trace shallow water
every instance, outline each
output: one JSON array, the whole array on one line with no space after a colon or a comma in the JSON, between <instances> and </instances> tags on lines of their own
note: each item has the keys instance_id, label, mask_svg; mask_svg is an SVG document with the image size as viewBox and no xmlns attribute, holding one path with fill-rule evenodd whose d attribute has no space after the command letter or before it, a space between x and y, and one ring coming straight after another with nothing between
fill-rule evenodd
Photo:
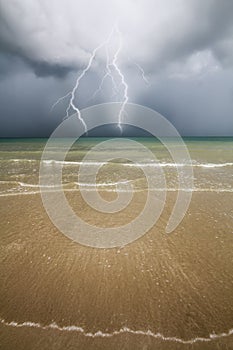
<instances>
[{"instance_id":1,"label":"shallow water","mask_svg":"<svg viewBox=\"0 0 233 350\"><path fill-rule=\"evenodd\" d=\"M171 191L180 188L177 177L177 170L181 173L187 167L192 166L194 173L194 186L191 190L198 191L212 191L231 192L233 180L233 138L209 139L195 139L191 138L185 139L186 145L190 153L192 164L180 163L175 163L167 150L159 141L155 141L151 138L141 138L136 140L144 145L151 150L153 154L157 157L157 161L153 161L143 158L144 154L138 151L138 164L130 162L125 159L116 159L106 163L102 162L103 167L97 179L97 186L102 189L115 191L115 187L118 183L121 190L120 185L130 181L137 190L143 190L147 188L147 184L142 170L149 168L152 177L157 175L156 171L159 167L165 173L167 182L166 189ZM39 170L42 152L46 143L46 139L2 139L0 142L0 196L10 194L39 192ZM92 189L94 184L90 180L88 183L88 176L98 161L98 154L93 154L93 161L89 161L87 171L86 182L80 182L78 178L78 171L84 155L94 146L98 143L107 140L102 138L96 139L94 138L80 139L72 148L68 154L64 162L55 161L51 153L51 158L43 161L48 167L63 166L63 183L65 189L70 188L78 190L79 186L85 187L85 189ZM180 146L177 141L170 141L170 147L179 151ZM156 189L159 189L158 183L156 181ZM132 148L132 152L135 153L135 148ZM124 148L121 153L124 154ZM165 190L162 186L161 190Z\"/></svg>"},{"instance_id":2,"label":"shallow water","mask_svg":"<svg viewBox=\"0 0 233 350\"><path fill-rule=\"evenodd\" d=\"M233 349L233 195L233 139L191 139L185 140L193 162L194 186L191 205L183 221L171 235L165 235L164 230L174 204L179 185L174 162L161 144L150 139L140 139L159 158L159 164L142 159L142 167L149 167L153 170L161 166L166 176L167 188L160 188L157 178L155 191L167 191L166 205L158 222L147 234L128 246L111 249L98 249L82 246L66 238L50 221L42 204L38 187L40 159L46 140L0 140L0 204L1 226L0 271L0 348L5 350L12 349L194 349ZM126 181L134 185L135 193L131 205L121 212L112 215L96 212L85 203L79 191L80 186L91 192L94 188L87 175L84 183L79 183L78 174L80 163L86 151L101 140L84 138L68 155L63 170L63 185L68 201L76 212L87 222L102 227L117 227L133 219L144 205L147 185L141 168L120 158L102 166L97 178L97 187L103 197L109 200L114 198L117 183L123 191ZM46 163L48 167L57 166L52 158ZM181 172L186 165L180 164L177 169ZM47 191L57 190L48 186ZM89 164L90 172L94 164ZM180 147L174 142L174 147Z\"/></svg>"}]
</instances>

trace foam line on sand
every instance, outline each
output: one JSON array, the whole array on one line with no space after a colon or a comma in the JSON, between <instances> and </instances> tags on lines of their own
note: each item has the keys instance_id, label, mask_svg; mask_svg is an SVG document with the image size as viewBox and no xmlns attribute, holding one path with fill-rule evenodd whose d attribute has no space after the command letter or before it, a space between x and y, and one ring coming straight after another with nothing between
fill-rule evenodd
<instances>
[{"instance_id":1,"label":"foam line on sand","mask_svg":"<svg viewBox=\"0 0 233 350\"><path fill-rule=\"evenodd\" d=\"M81 333L84 337L98 338L102 337L103 338L108 338L122 334L127 333L138 335L148 336L165 341L175 342L185 344L193 344L199 342L209 342L225 337L231 336L233 333L233 329L230 329L229 331L221 333L212 333L205 337L198 337L186 340L178 337L174 336L167 337L160 333L155 333L150 330L134 330L127 327L124 327L118 330L111 332L103 332L100 330L94 333L90 332L86 332L82 327L74 325L66 326L59 326L54 322L44 326L39 323L32 322L30 321L26 321L22 323L18 323L14 321L8 322L3 319L0 319L0 323L8 327L25 328L23 327L37 328L43 330L54 330L64 332L76 332Z\"/></svg>"}]
</instances>

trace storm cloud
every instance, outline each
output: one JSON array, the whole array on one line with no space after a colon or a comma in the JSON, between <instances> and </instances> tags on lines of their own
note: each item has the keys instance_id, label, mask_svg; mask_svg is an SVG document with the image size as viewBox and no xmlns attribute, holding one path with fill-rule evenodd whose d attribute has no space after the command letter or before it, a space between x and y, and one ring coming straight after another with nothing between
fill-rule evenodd
<instances>
[{"instance_id":1,"label":"storm cloud","mask_svg":"<svg viewBox=\"0 0 233 350\"><path fill-rule=\"evenodd\" d=\"M104 41L111 31L113 26L117 22L124 42L118 61L129 87L128 92L130 101L143 104L157 110L170 120L182 135L233 135L233 2L229 0L188 0L84 0L53 1L39 0L12 0L6 1L0 0L0 136L47 136L62 119L66 108L65 101L50 114L51 106L56 99L67 93L73 85L77 76L86 65L94 48ZM101 92L92 99L90 98L100 82L106 58L106 50L99 50L91 70L80 88L77 98L77 103L80 108L97 103L112 101L110 82L106 81ZM137 65L142 66L150 84L146 84Z\"/></svg>"}]
</instances>

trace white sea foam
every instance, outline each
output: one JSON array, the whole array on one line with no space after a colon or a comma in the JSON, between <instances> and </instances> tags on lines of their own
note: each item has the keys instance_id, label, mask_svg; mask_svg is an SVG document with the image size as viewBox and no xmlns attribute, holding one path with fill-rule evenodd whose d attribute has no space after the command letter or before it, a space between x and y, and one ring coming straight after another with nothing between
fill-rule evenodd
<instances>
[{"instance_id":1,"label":"white sea foam","mask_svg":"<svg viewBox=\"0 0 233 350\"><path fill-rule=\"evenodd\" d=\"M193 165L196 166L208 168L213 168L224 167L233 166L233 163L229 162L225 163L208 163Z\"/></svg>"},{"instance_id":2,"label":"white sea foam","mask_svg":"<svg viewBox=\"0 0 233 350\"><path fill-rule=\"evenodd\" d=\"M17 183L22 187L30 187L35 188L33 187L37 188L40 186L37 184L31 184L20 182ZM47 185L46 187L48 187Z\"/></svg>"},{"instance_id":3,"label":"white sea foam","mask_svg":"<svg viewBox=\"0 0 233 350\"><path fill-rule=\"evenodd\" d=\"M150 189L150 191L165 192L176 192L180 191L189 192L206 192L227 193L233 193L233 188L226 189L222 188L195 188L191 189L187 188L188 189L182 188L157 188L153 189ZM40 194L39 184L38 186L34 186L39 188L38 189L37 191L29 191L21 192L14 189L15 192L9 191L0 192L0 197L16 196L21 195L29 195ZM79 189L71 188L63 188L64 193L65 192L79 192ZM94 185L89 187L88 188L89 184L85 184L86 189L85 187L81 190L90 191L95 191ZM61 191L55 187L52 186L50 187L54 189L48 190L50 189L44 189L43 192L50 192ZM106 192L116 192L116 188L104 188L105 193ZM146 189L136 189L132 190L132 192L137 193L146 191L148 189L144 188ZM117 189L118 192L121 192L126 193L131 192L130 190L121 188L123 189ZM108 187L112 186L109 185Z\"/></svg>"},{"instance_id":4,"label":"white sea foam","mask_svg":"<svg viewBox=\"0 0 233 350\"><path fill-rule=\"evenodd\" d=\"M131 180L122 180L124 181L112 182L105 182L93 184L94 183L83 183L75 182L75 184L81 187L111 187L119 185L124 185L131 182Z\"/></svg>"},{"instance_id":5,"label":"white sea foam","mask_svg":"<svg viewBox=\"0 0 233 350\"><path fill-rule=\"evenodd\" d=\"M60 188L60 186L50 185L45 185L33 184L21 182L18 182L18 184L22 187L28 187L37 188L41 187L42 188Z\"/></svg>"},{"instance_id":6,"label":"white sea foam","mask_svg":"<svg viewBox=\"0 0 233 350\"><path fill-rule=\"evenodd\" d=\"M200 163L194 160L190 163L183 163L161 162L153 162L149 161L149 162L127 163L122 162L120 163L111 163L120 166L133 167L182 167L191 166L195 167L212 168L217 168L233 166L233 162L217 163ZM49 160L42 160L43 163L47 165L52 165L57 164L70 166L68 165L78 165L76 166L82 165L89 166L104 165L108 163L106 162L95 162L97 161L83 163L82 161L60 161L51 159ZM11 159L8 161L19 162L37 162L41 160L31 159Z\"/></svg>"},{"instance_id":7,"label":"white sea foam","mask_svg":"<svg viewBox=\"0 0 233 350\"><path fill-rule=\"evenodd\" d=\"M14 321L8 322L3 319L0 319L0 323L6 326L10 327L23 328L25 327L36 328L44 330L50 330L50 329L63 332L76 332L81 333L84 337L99 338L108 338L122 334L128 333L136 335L149 336L158 339L171 342L175 342L185 344L193 344L199 342L209 342L226 337L233 335L233 328L227 331L222 333L214 333L214 332L210 334L206 337L197 337L189 339L184 339L174 336L164 336L163 334L154 332L149 329L147 330L134 330L127 327L123 327L118 330L111 332L105 332L100 330L96 332L86 332L82 327L74 325L64 326L60 326L55 322L51 323L47 325L42 325L39 323L27 321L20 323Z\"/></svg>"},{"instance_id":8,"label":"white sea foam","mask_svg":"<svg viewBox=\"0 0 233 350\"><path fill-rule=\"evenodd\" d=\"M224 167L233 166L233 162L219 163L200 163L193 161L195 162L189 163L183 163L161 162L151 162L123 163L111 163L113 164L126 167L178 167L182 167L191 166L196 167L213 168ZM89 166L104 165L108 163L106 162L88 162L84 163L81 161L65 161L47 160L43 160L44 163L49 165L53 164L70 165L79 165L83 164Z\"/></svg>"},{"instance_id":9,"label":"white sea foam","mask_svg":"<svg viewBox=\"0 0 233 350\"><path fill-rule=\"evenodd\" d=\"M96 161L90 162L85 162L85 163L81 161L65 161L49 160L43 160L42 162L47 165L59 164L60 165L82 165L80 164L87 166L105 165L107 163L105 162L94 162Z\"/></svg>"},{"instance_id":10,"label":"white sea foam","mask_svg":"<svg viewBox=\"0 0 233 350\"><path fill-rule=\"evenodd\" d=\"M191 163L177 163L159 162L155 163L151 162L153 163L120 163L124 166L131 167L185 167L190 166L195 167L214 168L222 167L233 166L233 163L228 162L226 163L199 163L195 162Z\"/></svg>"},{"instance_id":11,"label":"white sea foam","mask_svg":"<svg viewBox=\"0 0 233 350\"><path fill-rule=\"evenodd\" d=\"M37 162L41 160L33 159L20 158L18 159L9 159L6 161L21 162L27 162L31 163L32 162Z\"/></svg>"},{"instance_id":12,"label":"white sea foam","mask_svg":"<svg viewBox=\"0 0 233 350\"><path fill-rule=\"evenodd\" d=\"M74 184L81 187L94 187L111 187L119 185L123 185L132 182L129 180L123 180L125 181L111 182L105 182L93 184L94 183L82 183L76 182L70 183L71 184ZM50 185L45 185L33 184L21 182L14 181L12 182L18 184L22 187L43 188L60 188L60 186ZM13 183L9 181L8 181L2 181L2 183ZM68 185L70 184L68 182L67 184L62 184L64 185Z\"/></svg>"}]
</instances>

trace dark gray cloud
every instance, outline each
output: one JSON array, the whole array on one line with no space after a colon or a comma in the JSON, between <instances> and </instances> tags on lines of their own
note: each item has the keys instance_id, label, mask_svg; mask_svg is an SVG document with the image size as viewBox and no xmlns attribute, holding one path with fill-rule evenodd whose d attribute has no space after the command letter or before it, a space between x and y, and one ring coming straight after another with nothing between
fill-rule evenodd
<instances>
[{"instance_id":1,"label":"dark gray cloud","mask_svg":"<svg viewBox=\"0 0 233 350\"><path fill-rule=\"evenodd\" d=\"M64 78L72 69L71 67L63 66L59 64L54 64L46 62L42 62L32 61L28 59L24 59L27 64L34 70L35 74L39 77L54 76L58 78Z\"/></svg>"},{"instance_id":2,"label":"dark gray cloud","mask_svg":"<svg viewBox=\"0 0 233 350\"><path fill-rule=\"evenodd\" d=\"M117 18L123 41L123 45L118 61L129 87L129 101L147 105L165 115L178 129L183 135L233 135L233 5L232 0L188 0L121 0L77 1L73 0L50 2L43 0L11 0L7 1L0 0L0 136L47 136L64 117L67 99L50 112L51 107L55 100L68 92L74 84L77 76L86 65L92 51L105 39ZM101 91L92 98L93 93L98 86L104 73L106 57L106 50L100 50L88 75L81 83L76 102L80 108L97 103L122 99L122 86L118 92L118 96L112 96L112 87L110 79L106 80ZM146 84L143 80L138 64L142 66L151 85ZM109 49L110 56L115 45L114 40Z\"/></svg>"}]
</instances>

